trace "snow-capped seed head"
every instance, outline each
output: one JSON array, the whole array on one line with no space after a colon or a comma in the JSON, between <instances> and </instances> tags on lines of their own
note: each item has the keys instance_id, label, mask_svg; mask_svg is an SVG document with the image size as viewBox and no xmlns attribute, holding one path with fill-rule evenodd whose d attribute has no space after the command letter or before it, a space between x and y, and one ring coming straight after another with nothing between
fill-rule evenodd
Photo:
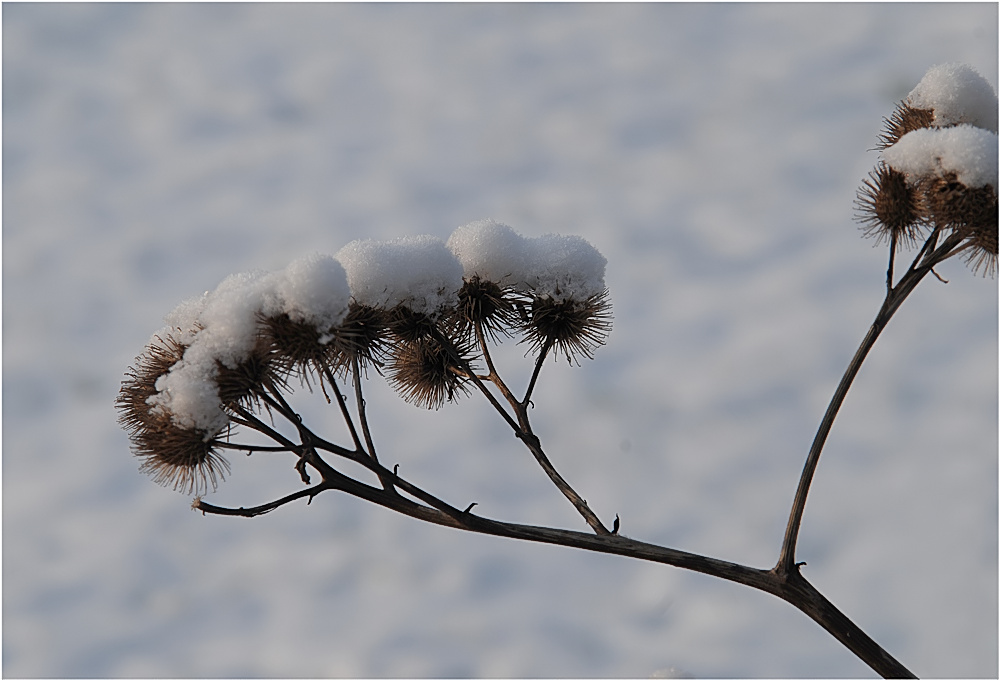
<instances>
[{"instance_id":1,"label":"snow-capped seed head","mask_svg":"<svg viewBox=\"0 0 1000 681\"><path fill-rule=\"evenodd\" d=\"M442 345L440 341L432 337L424 337L415 341L399 343L389 365L389 380L404 399L408 402L427 409L437 409L446 401L454 401L460 394L467 393L466 378L456 373L460 366L460 357L452 350Z\"/></svg>"},{"instance_id":2,"label":"snow-capped seed head","mask_svg":"<svg viewBox=\"0 0 1000 681\"><path fill-rule=\"evenodd\" d=\"M135 358L135 364L128 369L116 401L116 407L119 412L119 422L127 432L134 433L144 428L149 417L150 406L147 401L156 393L156 383L159 378L167 373L175 364L181 360L186 346L177 341L174 335L166 331L153 337L140 355Z\"/></svg>"},{"instance_id":3,"label":"snow-capped seed head","mask_svg":"<svg viewBox=\"0 0 1000 681\"><path fill-rule=\"evenodd\" d=\"M571 300L582 301L601 294L605 290L604 277L607 261L601 253L582 237L551 234L528 239L529 269L524 281L532 296L538 298L551 298L556 303Z\"/></svg>"},{"instance_id":4,"label":"snow-capped seed head","mask_svg":"<svg viewBox=\"0 0 1000 681\"><path fill-rule=\"evenodd\" d=\"M989 130L996 133L998 120L997 96L992 86L973 67L963 64L944 64L931 67L905 100L912 108L934 111L934 126L941 127L962 124L968 124Z\"/></svg>"},{"instance_id":5,"label":"snow-capped seed head","mask_svg":"<svg viewBox=\"0 0 1000 681\"><path fill-rule=\"evenodd\" d=\"M905 174L911 183L921 178L942 177L948 174L954 174L960 182L969 187L997 186L998 170L998 141L997 134L984 129L965 124L946 128L926 128L907 133L895 144L882 152L883 159L892 168Z\"/></svg>"},{"instance_id":6,"label":"snow-capped seed head","mask_svg":"<svg viewBox=\"0 0 1000 681\"><path fill-rule=\"evenodd\" d=\"M119 421L129 434L132 452L143 460L141 470L152 475L158 484L172 484L175 489L188 492L206 488L209 483L214 487L228 465L210 444L211 435L201 431L178 428L168 413L156 408L149 400L158 393L156 386L158 380L182 359L186 347L176 337L189 337L182 330L176 329L171 333L155 336L127 373L116 403L119 413Z\"/></svg>"},{"instance_id":7,"label":"snow-capped seed head","mask_svg":"<svg viewBox=\"0 0 1000 681\"><path fill-rule=\"evenodd\" d=\"M527 241L509 226L491 219L486 219L467 224L456 229L448 239L447 246L463 266L464 280L468 281L475 277L484 282L493 282L502 286L515 285L523 281L527 274L526 267L528 263Z\"/></svg>"},{"instance_id":8,"label":"snow-capped seed head","mask_svg":"<svg viewBox=\"0 0 1000 681\"><path fill-rule=\"evenodd\" d=\"M881 162L859 188L855 204L857 211L856 220L863 225L865 237L875 236L877 245L883 240L893 238L899 243L905 245L912 245L918 235L923 224L919 195L915 187L908 184L903 173L892 169Z\"/></svg>"},{"instance_id":9,"label":"snow-capped seed head","mask_svg":"<svg viewBox=\"0 0 1000 681\"><path fill-rule=\"evenodd\" d=\"M531 346L531 352L537 352L543 349L561 351L570 363L578 362L580 355L592 360L594 350L605 343L611 329L610 304L606 290L583 299L569 299L558 301L550 297L535 298L527 308L527 319L524 323L525 339Z\"/></svg>"},{"instance_id":10,"label":"snow-capped seed head","mask_svg":"<svg viewBox=\"0 0 1000 681\"><path fill-rule=\"evenodd\" d=\"M441 240L431 236L402 237L386 242L360 240L349 243L337 253L336 259L342 263L346 271L353 300L365 306L388 309L402 304L419 313L434 315L455 304L458 289L462 286L462 266Z\"/></svg>"}]
</instances>

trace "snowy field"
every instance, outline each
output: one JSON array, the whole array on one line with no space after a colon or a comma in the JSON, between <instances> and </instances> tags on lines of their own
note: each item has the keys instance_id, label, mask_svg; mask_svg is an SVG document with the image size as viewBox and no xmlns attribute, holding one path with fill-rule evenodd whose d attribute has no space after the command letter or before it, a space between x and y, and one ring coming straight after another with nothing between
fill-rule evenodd
<instances>
[{"instance_id":1,"label":"snowy field","mask_svg":"<svg viewBox=\"0 0 1000 681\"><path fill-rule=\"evenodd\" d=\"M123 373L171 309L240 270L277 270L312 250L333 254L353 239L450 234L457 226L490 216L531 237L551 232L582 235L604 253L615 318L609 343L581 367L548 364L535 395L534 423L553 462L607 523L619 514L627 536L764 568L775 562L799 472L825 405L883 298L886 251L861 238L852 207L857 187L874 164L880 122L934 64L965 61L997 86L997 4L797 5L173 5L4 4L3 17L3 673L4 677L864 677L871 671L804 615L771 596L672 567L443 530L331 492L249 521L190 512L189 499L140 475L113 406ZM798 554L806 577L910 670L924 677L997 677L997 284L952 260L923 282L877 343L834 427L805 511ZM585 525L481 398L427 412L405 403L374 376L367 396L380 457L439 496L490 518L584 530ZM252 506L299 489L291 460L233 456L230 477L207 502ZM308 423L339 425L320 397L296 393ZM519 382L527 375L522 347L506 347L499 360Z\"/></svg>"}]
</instances>

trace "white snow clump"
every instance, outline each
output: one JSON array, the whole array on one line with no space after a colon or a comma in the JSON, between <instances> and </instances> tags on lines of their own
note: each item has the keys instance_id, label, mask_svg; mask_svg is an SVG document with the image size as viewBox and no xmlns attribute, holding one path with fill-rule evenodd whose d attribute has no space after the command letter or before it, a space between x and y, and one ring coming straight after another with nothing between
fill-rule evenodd
<instances>
[{"instance_id":1,"label":"white snow clump","mask_svg":"<svg viewBox=\"0 0 1000 681\"><path fill-rule=\"evenodd\" d=\"M907 97L907 101L913 108L934 110L934 122L936 126L967 124L997 132L998 126L997 96L991 85L973 67L963 64L944 64L930 68L922 79Z\"/></svg>"},{"instance_id":2,"label":"white snow clump","mask_svg":"<svg viewBox=\"0 0 1000 681\"><path fill-rule=\"evenodd\" d=\"M463 265L466 278L476 275L483 279L504 285L509 285L540 298L552 298L556 303L571 299L582 300L603 293L606 259L591 244L581 237L550 234L532 238L523 237L508 226L490 219L486 219L458 227L448 240L448 246Z\"/></svg>"},{"instance_id":3,"label":"white snow clump","mask_svg":"<svg viewBox=\"0 0 1000 681\"><path fill-rule=\"evenodd\" d=\"M581 236L549 234L528 239L531 256L530 274L525 283L536 297L550 297L556 302L571 300L581 301L603 293L605 289L604 277L607 261L601 253Z\"/></svg>"},{"instance_id":4,"label":"white snow clump","mask_svg":"<svg viewBox=\"0 0 1000 681\"><path fill-rule=\"evenodd\" d=\"M509 226L490 219L486 219L460 226L452 233L447 242L448 247L463 266L464 275L467 280L477 275L480 279L502 285L515 285L522 284L527 276L528 257L526 240Z\"/></svg>"},{"instance_id":5,"label":"white snow clump","mask_svg":"<svg viewBox=\"0 0 1000 681\"><path fill-rule=\"evenodd\" d=\"M232 369L247 360L257 341L259 315L274 316L284 313L294 320L314 324L320 331L327 331L342 321L347 312L350 293L344 268L330 256L315 254L294 261L285 270L272 273L257 271L230 275L213 291L180 304L166 319L168 326L160 335L169 334L187 347L182 359L156 381L157 394L149 399L151 406L170 414L174 423L181 428L206 431L206 438L214 437L230 422L222 407L216 380L220 364ZM183 335L176 339L177 328Z\"/></svg>"},{"instance_id":6,"label":"white snow clump","mask_svg":"<svg viewBox=\"0 0 1000 681\"><path fill-rule=\"evenodd\" d=\"M998 135L994 132L969 125L960 125L946 128L924 128L908 132L893 145L883 150L883 157L889 166L912 178L943 176L947 173L955 173L959 182L970 188L988 185L997 186L998 174Z\"/></svg>"},{"instance_id":7,"label":"white snow clump","mask_svg":"<svg viewBox=\"0 0 1000 681\"><path fill-rule=\"evenodd\" d=\"M414 237L404 237L385 242L370 240L356 240L343 247L336 256L346 270L352 296L357 303L373 307L390 308L403 303L417 313L432 315L444 308L457 302L457 293L462 285L462 266L442 240L425 235Z\"/></svg>"},{"instance_id":8,"label":"white snow clump","mask_svg":"<svg viewBox=\"0 0 1000 681\"><path fill-rule=\"evenodd\" d=\"M479 277L544 299L581 301L604 292L605 258L582 237L551 235L527 239L495 220L482 220L457 228L447 243L433 236L402 237L391 241L357 240L345 246L333 257L316 253L296 260L282 271L271 273L259 271L230 275L215 290L181 304L165 318L169 328L160 331L186 347L182 358L156 381L157 394L147 400L153 409L168 413L178 427L203 431L210 440L230 423L220 398L217 382L220 365L233 370L249 359L258 339L260 316L273 317L286 313L293 321L310 324L321 332L320 343L332 340L331 330L344 320L351 300L364 305L387 309L403 304L418 313L433 316L456 304L464 278Z\"/></svg>"}]
</instances>

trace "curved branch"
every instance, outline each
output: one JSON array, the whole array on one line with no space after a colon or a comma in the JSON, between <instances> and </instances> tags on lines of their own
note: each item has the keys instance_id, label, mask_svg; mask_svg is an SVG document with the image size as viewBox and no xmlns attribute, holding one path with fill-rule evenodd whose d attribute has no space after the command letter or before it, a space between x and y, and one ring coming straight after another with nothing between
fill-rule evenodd
<instances>
[{"instance_id":1,"label":"curved branch","mask_svg":"<svg viewBox=\"0 0 1000 681\"><path fill-rule=\"evenodd\" d=\"M894 314L923 278L932 271L934 266L957 253L964 238L956 234L950 235L941 245L936 247L939 230L935 229L929 236L907 271L894 288L890 287L876 317L847 368L828 406L809 451L797 488L785 532L779 557L775 569L782 574L789 575L797 571L795 567L795 548L808 493L822 451L834 421L855 378L870 350Z\"/></svg>"},{"instance_id":2,"label":"curved branch","mask_svg":"<svg viewBox=\"0 0 1000 681\"><path fill-rule=\"evenodd\" d=\"M670 565L751 587L778 597L807 615L836 638L884 678L914 678L913 674L881 647L801 576L796 568L788 575L775 569L764 570L636 540L620 535L598 535L576 531L503 522L474 515L469 510L460 511L418 488L395 477L400 488L433 505L424 506L399 495L357 481L323 465L324 482L271 503L249 509L225 509L197 500L194 507L207 513L252 517L304 496L312 497L326 489L335 489L411 517L438 525L487 535L568 547Z\"/></svg>"}]
</instances>

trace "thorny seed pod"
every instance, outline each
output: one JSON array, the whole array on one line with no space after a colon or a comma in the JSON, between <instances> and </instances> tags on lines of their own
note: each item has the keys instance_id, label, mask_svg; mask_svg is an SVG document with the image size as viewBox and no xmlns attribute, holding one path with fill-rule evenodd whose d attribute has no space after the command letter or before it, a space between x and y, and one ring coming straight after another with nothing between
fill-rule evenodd
<instances>
[{"instance_id":1,"label":"thorny seed pod","mask_svg":"<svg viewBox=\"0 0 1000 681\"><path fill-rule=\"evenodd\" d=\"M864 180L858 191L855 206L857 211L856 220L863 225L865 237L876 237L876 245L893 236L901 245L912 246L924 224L919 193L907 183L905 175L880 162L876 169L869 173L869 178Z\"/></svg>"},{"instance_id":2,"label":"thorny seed pod","mask_svg":"<svg viewBox=\"0 0 1000 681\"><path fill-rule=\"evenodd\" d=\"M164 338L157 336L135 360L135 366L128 368L115 404L119 412L119 422L128 433L134 434L148 427L150 407L147 402L157 392L155 382L183 357L185 347L172 336L168 335Z\"/></svg>"},{"instance_id":3,"label":"thorny seed pod","mask_svg":"<svg viewBox=\"0 0 1000 681\"><path fill-rule=\"evenodd\" d=\"M611 313L607 290L580 301L571 299L560 302L548 297L533 299L528 308L528 320L522 324L526 335L524 341L531 344L531 353L544 348L552 348L563 353L569 362L578 361L578 354L592 360L594 350L605 343L611 329Z\"/></svg>"},{"instance_id":4,"label":"thorny seed pod","mask_svg":"<svg viewBox=\"0 0 1000 681\"><path fill-rule=\"evenodd\" d=\"M389 380L406 401L428 409L436 409L443 405L445 400L451 401L455 400L459 392L468 393L465 376L459 374L461 361L459 355L433 337L426 336L417 340L399 343L389 366Z\"/></svg>"},{"instance_id":5,"label":"thorny seed pod","mask_svg":"<svg viewBox=\"0 0 1000 681\"><path fill-rule=\"evenodd\" d=\"M454 314L456 336L466 339L474 336L476 323L480 324L487 339L496 342L500 335L509 337L518 320L513 291L494 282L482 279L477 274L465 281L458 294L459 302Z\"/></svg>"},{"instance_id":6,"label":"thorny seed pod","mask_svg":"<svg viewBox=\"0 0 1000 681\"><path fill-rule=\"evenodd\" d=\"M904 135L911 131L933 126L935 115L932 109L915 108L904 100L898 103L895 110L891 116L883 120L883 129L878 136L878 142L876 146L877 150L883 150L893 145Z\"/></svg>"},{"instance_id":7,"label":"thorny seed pod","mask_svg":"<svg viewBox=\"0 0 1000 681\"><path fill-rule=\"evenodd\" d=\"M996 193L993 186L969 187L959 182L955 173L948 173L941 177L926 178L918 183L928 207L928 213L935 223L943 228L949 228L968 239L966 261L975 273L982 267L985 274L994 275L996 270L998 231L998 206Z\"/></svg>"},{"instance_id":8,"label":"thorny seed pod","mask_svg":"<svg viewBox=\"0 0 1000 681\"><path fill-rule=\"evenodd\" d=\"M348 367L354 358L358 359L361 368L366 368L368 364L381 365L385 357L388 340L388 317L385 310L351 301L348 313L340 325L333 330L333 338L330 342L333 365L339 368Z\"/></svg>"},{"instance_id":9,"label":"thorny seed pod","mask_svg":"<svg viewBox=\"0 0 1000 681\"><path fill-rule=\"evenodd\" d=\"M337 369L335 345L332 343L334 336L332 332L324 334L313 324L305 322L292 320L287 313L274 316L260 318L262 340L277 371L286 376L295 374L308 385L310 376L314 376L322 382L324 368L332 372Z\"/></svg>"},{"instance_id":10,"label":"thorny seed pod","mask_svg":"<svg viewBox=\"0 0 1000 681\"><path fill-rule=\"evenodd\" d=\"M158 484L173 485L174 489L189 493L204 490L210 483L213 488L228 470L228 464L211 445L211 435L199 430L180 428L173 423L170 415L150 405L148 399L157 394L156 381L181 359L186 347L170 335L165 338L157 337L136 360L135 365L126 374L116 404L120 413L119 421L129 435L133 453L143 460L140 470L151 475Z\"/></svg>"},{"instance_id":11,"label":"thorny seed pod","mask_svg":"<svg viewBox=\"0 0 1000 681\"><path fill-rule=\"evenodd\" d=\"M144 430L132 437L134 454L144 459L139 471L149 474L158 485L172 485L174 490L189 494L200 494L210 486L213 490L229 471L229 464L214 447L211 435L200 430L179 428L172 423L168 415L160 413L161 424L158 428Z\"/></svg>"},{"instance_id":12,"label":"thorny seed pod","mask_svg":"<svg viewBox=\"0 0 1000 681\"><path fill-rule=\"evenodd\" d=\"M974 229L984 229L997 224L997 198L993 186L969 187L959 181L955 173L947 173L942 176L923 178L917 183L927 207L927 212L931 220L940 227L953 229L961 233L970 232Z\"/></svg>"},{"instance_id":13,"label":"thorny seed pod","mask_svg":"<svg viewBox=\"0 0 1000 681\"><path fill-rule=\"evenodd\" d=\"M265 389L286 385L280 373L282 366L276 367L274 360L276 356L272 351L268 339L261 336L249 356L233 369L217 361L218 372L215 379L221 403L226 407L247 406L258 403L258 397Z\"/></svg>"},{"instance_id":14,"label":"thorny seed pod","mask_svg":"<svg viewBox=\"0 0 1000 681\"><path fill-rule=\"evenodd\" d=\"M389 331L395 338L404 343L414 342L425 338L432 337L438 332L450 337L450 322L453 315L446 312L437 316L433 316L415 311L402 303L389 310L387 314Z\"/></svg>"}]
</instances>

